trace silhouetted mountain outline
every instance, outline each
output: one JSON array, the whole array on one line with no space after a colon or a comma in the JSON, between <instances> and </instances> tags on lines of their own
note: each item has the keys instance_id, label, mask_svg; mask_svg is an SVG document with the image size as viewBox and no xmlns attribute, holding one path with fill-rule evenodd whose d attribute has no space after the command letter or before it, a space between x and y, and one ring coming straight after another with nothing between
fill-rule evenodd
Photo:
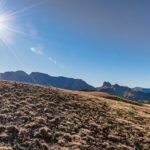
<instances>
[{"instance_id":1,"label":"silhouetted mountain outline","mask_svg":"<svg viewBox=\"0 0 150 150\"><path fill-rule=\"evenodd\" d=\"M76 79L64 77L54 77L47 74L42 73L38 72L33 72L30 74L25 73L27 72L21 71L12 72L14 71L10 72L8 72L2 73L0 75L0 79L3 80L7 80L21 82L30 83L34 83L47 86L51 86L59 88L67 89L72 90L87 90L92 91L96 89L92 86L88 84L84 81L80 79Z\"/></svg>"}]
</instances>

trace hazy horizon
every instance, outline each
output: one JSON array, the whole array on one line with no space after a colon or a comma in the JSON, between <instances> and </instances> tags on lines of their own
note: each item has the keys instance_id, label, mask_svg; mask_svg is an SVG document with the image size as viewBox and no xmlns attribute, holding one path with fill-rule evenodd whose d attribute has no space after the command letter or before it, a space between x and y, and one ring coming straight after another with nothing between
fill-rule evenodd
<instances>
[{"instance_id":1,"label":"hazy horizon","mask_svg":"<svg viewBox=\"0 0 150 150\"><path fill-rule=\"evenodd\" d=\"M107 81L102 81L102 82L97 85L99 86L93 85L95 84L90 83L82 78L74 78L70 76L55 75L51 75L51 74L45 72L35 71L28 72L23 70L10 70L8 71L0 72L0 73L13 72L22 71L28 74L29 75L34 72L43 73L44 74L48 74L49 76L58 77L63 77L76 79L80 79L84 81L88 84L96 88L99 87L103 86L104 82L108 82L112 84L113 85L118 84L118 85L127 87L132 88L148 88L149 90L150 87L143 87L139 85L138 87L138 85L136 86L131 87L128 85L123 85L119 83Z\"/></svg>"},{"instance_id":2,"label":"hazy horizon","mask_svg":"<svg viewBox=\"0 0 150 150\"><path fill-rule=\"evenodd\" d=\"M106 0L75 0L77 1L69 0L42 0L26 0L22 2L18 0L8 1L10 0L1 0L0 5L0 72L22 70L28 73L37 71L54 76L61 76L84 79L88 83L96 87L101 86L104 81L108 81L113 84L117 83L118 84L131 87L139 87L150 88L150 82L148 82L150 78L150 69L149 71L150 61L149 57L150 51L150 46L149 42L150 36L150 20L149 15L150 11L149 7L150 1L131 0L122 1L116 0L112 1Z\"/></svg>"}]
</instances>

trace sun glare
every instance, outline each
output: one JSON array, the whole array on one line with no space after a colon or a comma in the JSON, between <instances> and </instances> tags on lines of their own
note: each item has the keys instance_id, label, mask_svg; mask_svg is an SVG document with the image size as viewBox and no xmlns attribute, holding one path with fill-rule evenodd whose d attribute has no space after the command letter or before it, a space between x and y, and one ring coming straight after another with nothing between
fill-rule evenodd
<instances>
[{"instance_id":1,"label":"sun glare","mask_svg":"<svg viewBox=\"0 0 150 150\"><path fill-rule=\"evenodd\" d=\"M36 38L38 39L38 37L36 37L32 34L31 30L27 25L25 19L24 22L25 22L24 25L21 23L21 19L22 21L24 15L28 15L28 13L32 12L33 8L37 7L38 6L47 1L48 0L39 1L41 2L36 2L31 5L28 5L31 3L23 3L26 5L22 8L21 9L21 5L15 9L14 7L12 10L11 10L7 8L7 2L9 1L4 0L0 0L0 48L7 50L12 54L12 56L16 58L21 65L22 65L22 61L20 59L20 53L16 46L17 43L19 39L24 38L26 37L31 39ZM4 48L5 46L6 48L6 49Z\"/></svg>"},{"instance_id":2,"label":"sun glare","mask_svg":"<svg viewBox=\"0 0 150 150\"><path fill-rule=\"evenodd\" d=\"M0 31L2 31L6 30L6 29L8 22L6 20L5 16L0 16Z\"/></svg>"},{"instance_id":3,"label":"sun glare","mask_svg":"<svg viewBox=\"0 0 150 150\"><path fill-rule=\"evenodd\" d=\"M25 14L26 14L35 7L43 3L44 2L38 2L34 4L27 7L24 7L24 9L8 10L6 8L6 1L0 1L0 43L4 43L3 44L8 47L7 48L13 45L9 42L16 40L13 38L16 37L18 35L22 37L24 36L31 37L33 36L28 30L26 27L21 27L17 24L16 20L17 20Z\"/></svg>"},{"instance_id":4,"label":"sun glare","mask_svg":"<svg viewBox=\"0 0 150 150\"><path fill-rule=\"evenodd\" d=\"M13 35L9 28L11 28L11 21L12 21L7 15L1 14L0 15L0 42L4 44L4 45L8 47L11 43L13 37L11 36Z\"/></svg>"}]
</instances>

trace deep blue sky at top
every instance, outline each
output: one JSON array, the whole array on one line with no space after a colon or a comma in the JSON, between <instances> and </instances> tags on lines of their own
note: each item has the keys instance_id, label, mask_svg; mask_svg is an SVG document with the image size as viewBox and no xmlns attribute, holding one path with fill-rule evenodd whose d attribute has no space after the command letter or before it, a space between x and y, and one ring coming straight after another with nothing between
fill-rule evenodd
<instances>
[{"instance_id":1,"label":"deep blue sky at top","mask_svg":"<svg viewBox=\"0 0 150 150\"><path fill-rule=\"evenodd\" d=\"M13 26L13 31L6 39L6 46L0 39L0 72L16 70L23 70L29 73L33 71L37 71L47 73L51 75L72 77L77 78L81 78L95 86L100 86L103 81L109 81L113 83L118 83L123 85L127 85L132 87L137 86L150 87L150 18L150 0L111 0L33 0L1 0L0 12L16 12L13 19L10 22L10 27ZM0 32L0 38L2 37Z\"/></svg>"}]
</instances>

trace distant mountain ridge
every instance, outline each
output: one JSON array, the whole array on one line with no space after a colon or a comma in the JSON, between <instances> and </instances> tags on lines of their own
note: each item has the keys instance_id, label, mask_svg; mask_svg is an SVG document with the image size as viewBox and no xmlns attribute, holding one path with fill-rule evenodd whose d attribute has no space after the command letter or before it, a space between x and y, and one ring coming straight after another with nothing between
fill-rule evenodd
<instances>
[{"instance_id":1,"label":"distant mountain ridge","mask_svg":"<svg viewBox=\"0 0 150 150\"><path fill-rule=\"evenodd\" d=\"M133 89L131 90L138 91L146 93L150 93L150 88L146 88L136 87L135 88L131 88Z\"/></svg>"},{"instance_id":2,"label":"distant mountain ridge","mask_svg":"<svg viewBox=\"0 0 150 150\"><path fill-rule=\"evenodd\" d=\"M129 99L138 101L146 103L150 103L150 89L143 88L137 87L139 88L130 88L126 86L121 86L117 84L112 85L112 84L108 82L104 82L102 87L98 87L97 90L97 91L104 92L114 95Z\"/></svg>"},{"instance_id":3,"label":"distant mountain ridge","mask_svg":"<svg viewBox=\"0 0 150 150\"><path fill-rule=\"evenodd\" d=\"M21 82L32 83L36 83L41 85L57 87L58 88L68 89L71 90L94 90L96 89L92 86L88 84L84 81L80 79L76 79L64 77L54 77L47 74L42 73L38 72L33 72L30 74L25 73L27 72L22 71L18 71L14 72L12 71L10 72L0 73L0 80L7 80Z\"/></svg>"},{"instance_id":4,"label":"distant mountain ridge","mask_svg":"<svg viewBox=\"0 0 150 150\"><path fill-rule=\"evenodd\" d=\"M103 85L103 86L96 88L90 85L83 80L79 79L75 79L71 78L63 77L62 76L58 77L51 76L47 74L38 72L33 72L29 74L23 71L15 71L17 72L9 71L11 72L0 73L0 80L7 80L19 82L29 83L38 84L46 86L52 86L58 88L66 89L70 90L89 91L96 91L108 93L113 95L136 101L138 101L146 103L150 103L150 89L143 88L139 87L132 88L125 86L121 86L117 84L112 85L112 84L108 82L104 82Z\"/></svg>"}]
</instances>

